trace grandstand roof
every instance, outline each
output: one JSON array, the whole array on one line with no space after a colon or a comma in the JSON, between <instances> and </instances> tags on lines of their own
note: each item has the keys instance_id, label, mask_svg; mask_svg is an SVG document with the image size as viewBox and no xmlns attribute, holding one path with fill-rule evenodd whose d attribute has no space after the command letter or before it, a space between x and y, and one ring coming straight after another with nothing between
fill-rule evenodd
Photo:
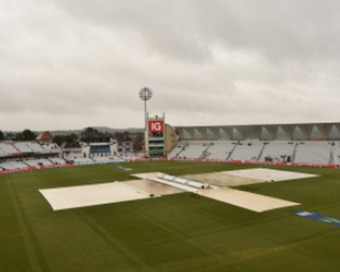
<instances>
[{"instance_id":1,"label":"grandstand roof","mask_svg":"<svg viewBox=\"0 0 340 272\"><path fill-rule=\"evenodd\" d=\"M340 140L340 123L296 123L294 124L286 124L240 125L210 126L198 126L176 127L176 130L182 140L248 140L252 139L255 140Z\"/></svg>"}]
</instances>

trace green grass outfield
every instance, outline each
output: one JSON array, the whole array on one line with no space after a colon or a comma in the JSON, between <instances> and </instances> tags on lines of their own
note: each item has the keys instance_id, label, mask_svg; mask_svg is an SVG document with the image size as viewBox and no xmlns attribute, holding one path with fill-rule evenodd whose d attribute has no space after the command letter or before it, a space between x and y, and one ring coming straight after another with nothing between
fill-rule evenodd
<instances>
[{"instance_id":1,"label":"green grass outfield","mask_svg":"<svg viewBox=\"0 0 340 272\"><path fill-rule=\"evenodd\" d=\"M186 193L144 200L74 209L55 212L37 190L41 189L108 182L132 179L128 174L135 173L158 171L176 175L248 168L257 166L188 162L137 162L119 165L132 168L132 172L126 172L117 168L115 164L43 170L0 176L0 272L35 271L77 272L84 271L94 272L171 271L175 272L186 271L273 271L278 272L309 271L340 271L340 227L290 214L295 210L302 209L340 219L340 170L302 167L269 167L284 170L316 174L321 177L274 183L267 183L238 187L243 190L276 197L303 204L301 206L285 208L262 213L257 213L202 197L196 198Z\"/></svg>"}]
</instances>

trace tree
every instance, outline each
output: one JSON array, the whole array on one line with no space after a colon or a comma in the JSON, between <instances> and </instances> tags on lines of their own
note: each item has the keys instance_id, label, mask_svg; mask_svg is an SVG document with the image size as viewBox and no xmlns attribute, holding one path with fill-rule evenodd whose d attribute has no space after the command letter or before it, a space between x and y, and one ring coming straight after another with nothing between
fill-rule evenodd
<instances>
[{"instance_id":1,"label":"tree","mask_svg":"<svg viewBox=\"0 0 340 272\"><path fill-rule=\"evenodd\" d=\"M91 134L99 132L95 129L91 127L86 128L83 132L83 134Z\"/></svg>"},{"instance_id":2,"label":"tree","mask_svg":"<svg viewBox=\"0 0 340 272\"><path fill-rule=\"evenodd\" d=\"M58 135L54 137L54 142L58 144L60 146L65 142L69 144L76 142L77 138L78 138L76 134L72 133L73 134L63 135Z\"/></svg>"},{"instance_id":3,"label":"tree","mask_svg":"<svg viewBox=\"0 0 340 272\"><path fill-rule=\"evenodd\" d=\"M0 141L3 140L4 140L4 135L2 131L0 129Z\"/></svg>"},{"instance_id":4,"label":"tree","mask_svg":"<svg viewBox=\"0 0 340 272\"><path fill-rule=\"evenodd\" d=\"M94 128L88 127L81 133L80 138L80 142L92 143L95 142L109 142L111 137L111 135L109 134L100 132Z\"/></svg>"},{"instance_id":5,"label":"tree","mask_svg":"<svg viewBox=\"0 0 340 272\"><path fill-rule=\"evenodd\" d=\"M141 152L143 150L144 140L144 134L142 133L138 133L133 143L133 148L134 152Z\"/></svg>"},{"instance_id":6,"label":"tree","mask_svg":"<svg viewBox=\"0 0 340 272\"><path fill-rule=\"evenodd\" d=\"M25 129L21 134L20 140L29 141L35 140L36 139L36 135L30 130L29 129Z\"/></svg>"}]
</instances>

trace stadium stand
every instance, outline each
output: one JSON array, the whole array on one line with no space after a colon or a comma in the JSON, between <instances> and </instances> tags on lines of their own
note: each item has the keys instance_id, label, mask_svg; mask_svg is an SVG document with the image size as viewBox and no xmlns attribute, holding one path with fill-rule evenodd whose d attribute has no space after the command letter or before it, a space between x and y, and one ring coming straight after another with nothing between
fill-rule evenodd
<instances>
[{"instance_id":1,"label":"stadium stand","mask_svg":"<svg viewBox=\"0 0 340 272\"><path fill-rule=\"evenodd\" d=\"M11 144L4 143L0 143L0 148L6 156L11 156L9 155L20 153L19 150L18 150Z\"/></svg>"},{"instance_id":2,"label":"stadium stand","mask_svg":"<svg viewBox=\"0 0 340 272\"><path fill-rule=\"evenodd\" d=\"M332 153L333 157L333 163L338 164L340 163L340 142L336 142L335 144L334 142L333 149L333 155Z\"/></svg>"},{"instance_id":3,"label":"stadium stand","mask_svg":"<svg viewBox=\"0 0 340 272\"><path fill-rule=\"evenodd\" d=\"M0 158L1 156L0 170L1 174L11 173L29 170L58 167L68 166L67 162L63 159L59 159L60 153L61 150L57 144L46 144L42 146L35 142L0 142Z\"/></svg>"},{"instance_id":4,"label":"stadium stand","mask_svg":"<svg viewBox=\"0 0 340 272\"><path fill-rule=\"evenodd\" d=\"M25 160L24 163L32 167L38 168L40 167L47 166L51 166L52 164L53 163L49 160L45 159L34 159L30 160Z\"/></svg>"},{"instance_id":5,"label":"stadium stand","mask_svg":"<svg viewBox=\"0 0 340 272\"><path fill-rule=\"evenodd\" d=\"M181 155L179 154L182 152L183 146L181 145L176 146L174 149L172 149L168 156L170 158L175 158Z\"/></svg>"},{"instance_id":6,"label":"stadium stand","mask_svg":"<svg viewBox=\"0 0 340 272\"><path fill-rule=\"evenodd\" d=\"M194 144L189 144L185 146L179 156L185 158L200 158L203 153L207 148L208 143L203 143L198 144L196 143Z\"/></svg>"},{"instance_id":7,"label":"stadium stand","mask_svg":"<svg viewBox=\"0 0 340 272\"><path fill-rule=\"evenodd\" d=\"M91 165L95 163L96 162L92 159L90 158L86 158L76 157L78 158L73 158L72 160L74 164L74 165L78 166L83 165Z\"/></svg>"},{"instance_id":8,"label":"stadium stand","mask_svg":"<svg viewBox=\"0 0 340 272\"><path fill-rule=\"evenodd\" d=\"M115 157L94 157L92 158L95 163L98 164L102 164L118 162L123 162L127 161L127 160L120 157L119 157L113 156Z\"/></svg>"},{"instance_id":9,"label":"stadium stand","mask_svg":"<svg viewBox=\"0 0 340 272\"><path fill-rule=\"evenodd\" d=\"M260 160L265 161L272 161L276 162L281 161L287 161L288 157L292 158L294 152L295 146L296 145L292 142L282 141L274 141L270 142L266 142L266 144L262 154L260 158Z\"/></svg>"},{"instance_id":10,"label":"stadium stand","mask_svg":"<svg viewBox=\"0 0 340 272\"><path fill-rule=\"evenodd\" d=\"M205 143L190 142L180 143L171 153L168 157L170 159L176 158L183 159L201 159L225 161L232 161L247 162L251 161L256 162L270 162L277 163L275 162L316 165L338 164L340 160L340 147L338 142L333 144L326 141L309 141L303 142L281 141L269 141L265 142L257 141L240 141L236 142L228 141L211 141Z\"/></svg>"},{"instance_id":11,"label":"stadium stand","mask_svg":"<svg viewBox=\"0 0 340 272\"><path fill-rule=\"evenodd\" d=\"M332 145L330 143L326 142L304 142L297 144L297 151L293 162L310 163L331 163L331 149Z\"/></svg>"},{"instance_id":12,"label":"stadium stand","mask_svg":"<svg viewBox=\"0 0 340 272\"><path fill-rule=\"evenodd\" d=\"M54 157L48 159L54 164L58 164L56 165L60 164L58 165L63 165L67 163L64 159L60 158L52 158Z\"/></svg>"},{"instance_id":13,"label":"stadium stand","mask_svg":"<svg viewBox=\"0 0 340 272\"><path fill-rule=\"evenodd\" d=\"M60 148L57 144L53 143L51 144L43 144L42 147L43 148L45 152L50 153L55 152L60 150Z\"/></svg>"},{"instance_id":14,"label":"stadium stand","mask_svg":"<svg viewBox=\"0 0 340 272\"><path fill-rule=\"evenodd\" d=\"M89 152L91 157L109 157L110 155L110 145L102 145L98 146L90 146L90 152Z\"/></svg>"},{"instance_id":15,"label":"stadium stand","mask_svg":"<svg viewBox=\"0 0 340 272\"><path fill-rule=\"evenodd\" d=\"M27 144L31 149L33 152L38 153L43 153L44 151L43 147L39 144L38 143L34 143L28 142Z\"/></svg>"},{"instance_id":16,"label":"stadium stand","mask_svg":"<svg viewBox=\"0 0 340 272\"><path fill-rule=\"evenodd\" d=\"M22 162L18 161L7 161L9 162L4 162L0 164L0 167L4 170L13 170L24 169L28 168L28 165Z\"/></svg>"},{"instance_id":17,"label":"stadium stand","mask_svg":"<svg viewBox=\"0 0 340 272\"><path fill-rule=\"evenodd\" d=\"M167 158L177 160L201 160L221 162L243 163L266 163L320 166L339 167L340 159L340 123L292 124L270 125L252 125L209 127L176 127L177 139L172 150L168 153ZM68 149L64 146L60 147L55 143L19 142L7 142L0 142L0 154L1 162L0 167L4 172L17 169L60 167L68 164L81 165L111 163L138 160L143 160L144 153L140 152L137 158L130 147L132 153L120 154L115 142L98 142L76 146ZM159 157L160 160L167 159L163 157Z\"/></svg>"},{"instance_id":18,"label":"stadium stand","mask_svg":"<svg viewBox=\"0 0 340 272\"><path fill-rule=\"evenodd\" d=\"M240 142L236 144L236 147L229 158L229 159L234 160L242 160L240 161L249 160L258 160L259 157L264 146L265 145L261 142L250 142L246 141L248 142Z\"/></svg>"},{"instance_id":19,"label":"stadium stand","mask_svg":"<svg viewBox=\"0 0 340 272\"><path fill-rule=\"evenodd\" d=\"M0 157L4 157L8 155L5 151L0 148Z\"/></svg>"},{"instance_id":20,"label":"stadium stand","mask_svg":"<svg viewBox=\"0 0 340 272\"><path fill-rule=\"evenodd\" d=\"M26 142L16 142L18 143L14 143L13 146L22 153L32 153L34 152L29 146Z\"/></svg>"},{"instance_id":21,"label":"stadium stand","mask_svg":"<svg viewBox=\"0 0 340 272\"><path fill-rule=\"evenodd\" d=\"M217 142L210 143L210 145L207 151L207 155L206 158L210 158L214 159L225 160L229 158L232 152L235 147L235 143L231 142L221 142L217 141Z\"/></svg>"},{"instance_id":22,"label":"stadium stand","mask_svg":"<svg viewBox=\"0 0 340 272\"><path fill-rule=\"evenodd\" d=\"M211 161L215 161L257 163L265 163L318 166L325 167L339 167L340 159L340 123L294 123L292 124L237 125L213 126L201 126L197 127L193 126L176 127L176 133L181 141L177 143L178 147L188 142L191 146L194 142L203 141L210 144L205 156L198 157L195 159L206 159ZM232 147L232 142L241 143ZM252 143L249 147L247 143Z\"/></svg>"}]
</instances>

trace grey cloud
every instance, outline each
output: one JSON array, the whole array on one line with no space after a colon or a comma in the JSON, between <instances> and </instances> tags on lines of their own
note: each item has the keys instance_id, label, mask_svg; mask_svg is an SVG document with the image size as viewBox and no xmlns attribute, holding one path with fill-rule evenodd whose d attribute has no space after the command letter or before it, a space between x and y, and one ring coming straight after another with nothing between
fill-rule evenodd
<instances>
[{"instance_id":1,"label":"grey cloud","mask_svg":"<svg viewBox=\"0 0 340 272\"><path fill-rule=\"evenodd\" d=\"M56 1L56 4L60 6L69 16L74 16L86 24L94 23L101 27L109 29L113 27L133 35L141 37L141 41L150 49L149 55L157 54L161 56L165 55L181 59L185 61L201 61L207 59L209 55L207 48L196 26L197 15L193 9L190 2L182 1L100 1L86 0L81 2L81 9L77 1Z\"/></svg>"},{"instance_id":2,"label":"grey cloud","mask_svg":"<svg viewBox=\"0 0 340 272\"><path fill-rule=\"evenodd\" d=\"M248 1L223 1L219 0L207 1L104 1L84 0L80 4L76 1L56 1L60 6L72 16L77 16L82 22L93 22L108 28L113 26L141 35L150 48L156 52L178 58L203 60L209 58L208 43L221 42L228 48L254 48L274 60L281 60L287 58L306 60L314 59L339 57L338 50L340 41L338 36L339 28L338 12L340 7L338 2L330 0L324 1L315 0L307 1L272 1L268 0Z\"/></svg>"},{"instance_id":3,"label":"grey cloud","mask_svg":"<svg viewBox=\"0 0 340 272\"><path fill-rule=\"evenodd\" d=\"M281 60L292 59L310 62L309 60L339 57L337 49L340 41L338 36L339 26L338 11L340 7L336 1L304 1L300 0L296 1L278 1L260 0L258 1L213 1L210 7L204 10L198 9L201 13L200 28L208 40L212 41L216 40L223 43L226 47L237 48L254 48L274 61Z\"/></svg>"},{"instance_id":4,"label":"grey cloud","mask_svg":"<svg viewBox=\"0 0 340 272\"><path fill-rule=\"evenodd\" d=\"M16 116L23 113L37 126L39 121L47 125L40 116L49 116L56 128L85 126L88 122L111 126L142 126L143 105L138 96L138 90L146 85L154 90L154 96L148 104L149 113L160 114L164 111L173 125L194 125L240 123L258 123L292 121L328 121L339 113L340 103L335 99L340 81L338 49L340 45L338 12L340 5L337 1L304 1L234 0L156 1L96 0L68 1L64 0L32 1L6 0L0 4L3 19L0 23L0 95L6 98L6 102L0 109L0 116ZM28 122L16 123L19 128ZM331 108L332 114L324 110ZM10 126L3 121L3 127Z\"/></svg>"}]
</instances>

